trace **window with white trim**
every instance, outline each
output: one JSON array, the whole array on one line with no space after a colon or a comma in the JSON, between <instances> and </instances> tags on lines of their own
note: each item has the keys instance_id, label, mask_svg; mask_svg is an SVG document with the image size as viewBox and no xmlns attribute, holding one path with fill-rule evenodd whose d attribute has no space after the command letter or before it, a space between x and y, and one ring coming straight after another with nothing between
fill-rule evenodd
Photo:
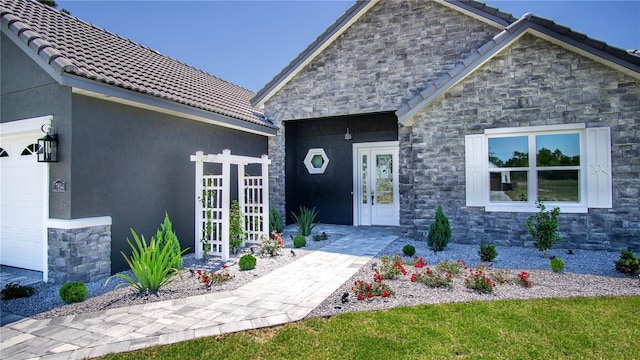
<instances>
[{"instance_id":1,"label":"window with white trim","mask_svg":"<svg viewBox=\"0 0 640 360\"><path fill-rule=\"evenodd\" d=\"M558 206L565 212L586 212L589 207L610 208L612 203L611 176L611 145L609 128L585 128L584 124L563 125L517 128L489 129L483 134L466 136L465 142L466 162L466 193L467 206L484 206L487 211L536 211L535 202L542 201L551 206Z\"/></svg>"}]
</instances>

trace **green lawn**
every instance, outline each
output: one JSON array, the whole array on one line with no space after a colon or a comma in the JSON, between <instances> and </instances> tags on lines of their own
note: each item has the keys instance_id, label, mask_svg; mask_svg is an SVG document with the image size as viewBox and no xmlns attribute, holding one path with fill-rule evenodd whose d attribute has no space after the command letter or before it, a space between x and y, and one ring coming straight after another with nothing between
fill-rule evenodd
<instances>
[{"instance_id":1,"label":"green lawn","mask_svg":"<svg viewBox=\"0 0 640 360\"><path fill-rule=\"evenodd\" d=\"M369 359L640 359L640 296L560 299L518 300L444 304L397 308L384 311L360 313L347 313L327 319L312 319L277 327L194 340L176 344L151 348L130 353L109 355L103 359Z\"/></svg>"}]
</instances>

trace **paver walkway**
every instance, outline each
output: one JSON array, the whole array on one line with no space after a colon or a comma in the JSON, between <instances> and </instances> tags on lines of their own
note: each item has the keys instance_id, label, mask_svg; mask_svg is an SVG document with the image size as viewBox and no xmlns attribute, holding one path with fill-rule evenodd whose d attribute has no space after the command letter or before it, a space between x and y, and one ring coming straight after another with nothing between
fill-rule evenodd
<instances>
[{"instance_id":1,"label":"paver walkway","mask_svg":"<svg viewBox=\"0 0 640 360\"><path fill-rule=\"evenodd\" d=\"M396 229L350 228L346 235L330 244L233 291L212 293L204 295L107 310L93 313L66 316L43 320L28 318L3 326L0 330L0 357L5 360L16 359L79 359L99 356L110 353L124 352L157 345L174 343L200 337L216 335L282 324L302 319L321 303L365 264L399 236Z\"/></svg>"}]
</instances>

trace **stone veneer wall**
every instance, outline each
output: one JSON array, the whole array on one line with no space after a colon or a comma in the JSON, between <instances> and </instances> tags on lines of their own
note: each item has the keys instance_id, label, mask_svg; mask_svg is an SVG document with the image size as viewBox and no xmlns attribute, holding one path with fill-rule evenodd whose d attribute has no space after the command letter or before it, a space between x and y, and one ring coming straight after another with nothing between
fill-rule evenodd
<instances>
[{"instance_id":1,"label":"stone veneer wall","mask_svg":"<svg viewBox=\"0 0 640 360\"><path fill-rule=\"evenodd\" d=\"M601 249L616 250L629 247L640 250L640 81L620 72L531 35L526 35L482 67L414 117L413 126L400 129L401 155L400 167L402 187L401 224L408 234L423 239L438 207L441 203L452 227L453 241L468 243L491 242L503 245L530 246L531 238L524 226L525 220L532 213L485 212L483 207L465 207L464 135L481 134L485 129L562 124L585 123L587 127L612 127L613 209L589 209L588 214L561 213L559 230L565 239L559 246L571 248Z\"/></svg>"},{"instance_id":2,"label":"stone veneer wall","mask_svg":"<svg viewBox=\"0 0 640 360\"><path fill-rule=\"evenodd\" d=\"M398 109L401 104L416 96L431 81L437 78L474 50L487 42L501 30L437 3L423 0L401 0L393 1L381 0L338 38L275 95L265 103L265 115L281 128L277 135L269 139L269 155L272 160L270 168L270 202L285 215L285 192L283 182L285 171L285 144L284 127L288 119L309 119L339 115L363 114Z\"/></svg>"},{"instance_id":3,"label":"stone veneer wall","mask_svg":"<svg viewBox=\"0 0 640 360\"><path fill-rule=\"evenodd\" d=\"M48 228L48 252L49 282L60 284L70 281L88 282L107 278L111 273L111 226L106 225L74 229L64 229Z\"/></svg>"}]
</instances>

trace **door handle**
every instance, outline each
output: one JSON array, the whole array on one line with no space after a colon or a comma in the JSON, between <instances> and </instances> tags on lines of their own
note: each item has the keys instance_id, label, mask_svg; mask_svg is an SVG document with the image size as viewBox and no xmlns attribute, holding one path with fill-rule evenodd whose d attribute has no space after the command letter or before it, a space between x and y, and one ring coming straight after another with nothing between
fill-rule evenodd
<instances>
[{"instance_id":1,"label":"door handle","mask_svg":"<svg viewBox=\"0 0 640 360\"><path fill-rule=\"evenodd\" d=\"M375 198L374 193L371 193L371 202L372 206L374 204L374 200Z\"/></svg>"}]
</instances>

